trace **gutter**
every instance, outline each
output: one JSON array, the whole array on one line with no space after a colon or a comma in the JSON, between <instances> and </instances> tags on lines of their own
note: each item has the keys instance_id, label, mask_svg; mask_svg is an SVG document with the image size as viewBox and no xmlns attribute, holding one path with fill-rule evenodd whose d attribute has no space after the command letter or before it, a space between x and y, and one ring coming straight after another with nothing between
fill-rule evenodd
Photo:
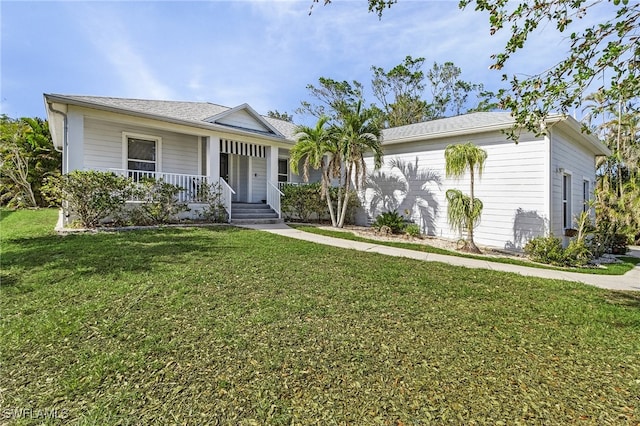
<instances>
[{"instance_id":1,"label":"gutter","mask_svg":"<svg viewBox=\"0 0 640 426\"><path fill-rule=\"evenodd\" d=\"M242 136L251 136L255 137L257 135L275 142L295 142L285 137L280 137L244 131L239 131L235 129L205 122L183 120L165 116L142 112L124 108L120 108L88 102L80 101L53 94L44 94L50 104L50 99L61 103L95 109L120 114L124 113L128 115L155 120L159 120L165 122L199 128L211 131L211 130L225 132Z\"/></svg>"},{"instance_id":2,"label":"gutter","mask_svg":"<svg viewBox=\"0 0 640 426\"><path fill-rule=\"evenodd\" d=\"M63 118L63 134L62 149L58 149L56 145L55 143L54 145L54 149L58 152L63 153L64 149L67 145L67 115L65 112L58 110L53 107L53 102L49 101L47 101L47 103L48 107L51 112L60 114Z\"/></svg>"}]
</instances>

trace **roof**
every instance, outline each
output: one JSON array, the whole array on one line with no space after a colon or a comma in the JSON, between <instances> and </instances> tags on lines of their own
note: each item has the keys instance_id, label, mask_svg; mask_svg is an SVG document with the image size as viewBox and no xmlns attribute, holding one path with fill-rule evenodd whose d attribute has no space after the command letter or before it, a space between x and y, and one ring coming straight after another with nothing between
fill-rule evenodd
<instances>
[{"instance_id":1,"label":"roof","mask_svg":"<svg viewBox=\"0 0 640 426\"><path fill-rule=\"evenodd\" d=\"M45 98L60 102L65 102L77 105L122 112L181 122L185 124L194 124L200 127L210 127L219 128L225 126L211 121L211 117L224 116L228 111L236 110L241 107L246 108L257 116L247 104L232 108L206 102L152 100L110 97L45 94ZM268 135L293 140L296 124L264 116L258 116L273 133ZM266 134L267 133L249 129L241 129L249 132Z\"/></svg>"},{"instance_id":2,"label":"roof","mask_svg":"<svg viewBox=\"0 0 640 426\"><path fill-rule=\"evenodd\" d=\"M516 123L510 112L476 112L467 114L387 129L382 132L385 145L424 141L446 137L469 135L493 131L499 131L509 129ZM579 122L572 117L559 114L553 114L548 117L546 121L547 128L558 124L572 133L580 144L587 147L596 155L610 155L608 148L594 135L584 133Z\"/></svg>"}]
</instances>

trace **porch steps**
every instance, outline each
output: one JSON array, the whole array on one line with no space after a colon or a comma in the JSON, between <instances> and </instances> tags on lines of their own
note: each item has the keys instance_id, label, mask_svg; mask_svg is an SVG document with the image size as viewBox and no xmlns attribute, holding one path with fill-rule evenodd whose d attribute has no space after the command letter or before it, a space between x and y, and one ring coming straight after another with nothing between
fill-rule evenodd
<instances>
[{"instance_id":1,"label":"porch steps","mask_svg":"<svg viewBox=\"0 0 640 426\"><path fill-rule=\"evenodd\" d=\"M263 203L232 203L231 216L231 224L254 224L283 223L282 219L278 218L278 214L268 205Z\"/></svg>"}]
</instances>

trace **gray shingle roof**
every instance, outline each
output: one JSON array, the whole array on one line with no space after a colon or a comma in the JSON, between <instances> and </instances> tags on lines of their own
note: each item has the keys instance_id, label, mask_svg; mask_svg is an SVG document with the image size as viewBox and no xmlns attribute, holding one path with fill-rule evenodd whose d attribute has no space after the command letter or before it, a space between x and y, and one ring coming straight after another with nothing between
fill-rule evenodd
<instances>
[{"instance_id":1,"label":"gray shingle roof","mask_svg":"<svg viewBox=\"0 0 640 426\"><path fill-rule=\"evenodd\" d=\"M200 125L207 124L206 119L231 109L231 108L207 102L174 101L154 100L109 97L89 96L61 95L52 95L59 97L82 103L127 111L140 113L177 120L196 123ZM294 135L295 124L263 116L263 118L286 138L292 140Z\"/></svg>"},{"instance_id":2,"label":"gray shingle roof","mask_svg":"<svg viewBox=\"0 0 640 426\"><path fill-rule=\"evenodd\" d=\"M449 133L458 133L471 132L475 133L492 130L498 128L506 128L513 124L514 120L510 113L506 112L478 112L468 114L440 119L393 128L386 129L382 132L385 143L399 142L402 140L420 137L426 139L437 136L442 137Z\"/></svg>"}]
</instances>

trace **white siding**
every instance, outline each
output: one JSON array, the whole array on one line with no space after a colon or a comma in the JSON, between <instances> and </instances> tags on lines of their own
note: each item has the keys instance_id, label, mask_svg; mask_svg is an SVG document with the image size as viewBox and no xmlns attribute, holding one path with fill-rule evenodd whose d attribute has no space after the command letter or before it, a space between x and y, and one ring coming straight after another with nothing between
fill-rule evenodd
<instances>
[{"instance_id":1,"label":"white siding","mask_svg":"<svg viewBox=\"0 0 640 426\"><path fill-rule=\"evenodd\" d=\"M557 236L564 235L562 201L562 177L565 173L571 175L571 217L574 218L582 212L583 180L590 180L590 191L592 192L595 180L595 155L571 140L569 136L552 128L551 135L551 222L550 231Z\"/></svg>"},{"instance_id":2,"label":"white siding","mask_svg":"<svg viewBox=\"0 0 640 426\"><path fill-rule=\"evenodd\" d=\"M413 182L411 193L407 196L400 190L392 191L394 181L379 182L382 194L389 195L393 193L392 201L387 207L396 208L402 215L407 208L412 211L412 219L422 227L424 233L456 240L462 236L451 230L447 220L447 203L445 194L448 189L455 188L469 194L469 174L460 179L446 178L444 151L448 144L472 142L487 151L488 155L482 178L476 176L475 195L484 202L482 221L475 231L476 242L483 245L508 248L521 248L532 236L544 234L548 220L546 209L545 175L548 169L545 151L547 145L543 139L524 138L516 145L497 132L468 138L452 138L427 142L384 146L385 166L379 171L393 177L402 177L398 169L390 167L391 161L395 159L410 163L421 171L432 171L440 177L441 185L433 182L423 186L423 182ZM381 207L370 206L375 190L368 188L364 202L370 220L386 209ZM368 169L372 171L372 160L368 159Z\"/></svg>"},{"instance_id":3,"label":"white siding","mask_svg":"<svg viewBox=\"0 0 640 426\"><path fill-rule=\"evenodd\" d=\"M141 134L162 138L162 171L169 173L197 174L199 161L198 136L185 135L141 126L130 125L90 118L85 118L84 151L84 165L86 169L123 168L122 133L127 132Z\"/></svg>"},{"instance_id":4,"label":"white siding","mask_svg":"<svg viewBox=\"0 0 640 426\"><path fill-rule=\"evenodd\" d=\"M232 114L217 121L218 123L230 125L236 127L260 131L269 131L262 123L260 123L252 116L247 112L243 110L239 110Z\"/></svg>"}]
</instances>

